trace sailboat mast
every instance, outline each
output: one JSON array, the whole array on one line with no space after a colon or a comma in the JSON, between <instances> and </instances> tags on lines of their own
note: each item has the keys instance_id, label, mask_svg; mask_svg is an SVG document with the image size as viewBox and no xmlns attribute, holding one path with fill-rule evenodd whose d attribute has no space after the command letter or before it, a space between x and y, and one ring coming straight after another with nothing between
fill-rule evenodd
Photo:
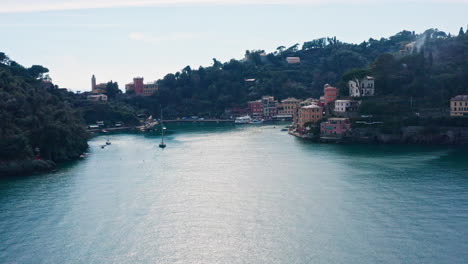
<instances>
[{"instance_id":1,"label":"sailboat mast","mask_svg":"<svg viewBox=\"0 0 468 264\"><path fill-rule=\"evenodd\" d=\"M164 128L163 119L162 106L161 108L161 128L162 138L162 142L164 142Z\"/></svg>"}]
</instances>

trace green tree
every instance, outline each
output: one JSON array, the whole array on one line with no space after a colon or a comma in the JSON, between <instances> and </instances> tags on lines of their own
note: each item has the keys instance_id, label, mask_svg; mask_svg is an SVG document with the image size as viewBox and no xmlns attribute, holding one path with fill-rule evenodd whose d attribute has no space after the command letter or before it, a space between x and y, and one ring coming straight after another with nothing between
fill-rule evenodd
<instances>
[{"instance_id":1,"label":"green tree","mask_svg":"<svg viewBox=\"0 0 468 264\"><path fill-rule=\"evenodd\" d=\"M114 99L117 95L122 93L123 92L119 89L118 84L119 83L111 81L107 83L106 88L106 95L107 95L109 99Z\"/></svg>"}]
</instances>

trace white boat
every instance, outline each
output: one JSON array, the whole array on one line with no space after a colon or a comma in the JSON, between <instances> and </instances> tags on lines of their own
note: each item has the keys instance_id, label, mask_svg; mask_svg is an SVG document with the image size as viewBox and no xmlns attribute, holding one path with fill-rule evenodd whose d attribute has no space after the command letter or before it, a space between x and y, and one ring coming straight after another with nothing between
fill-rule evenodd
<instances>
[{"instance_id":1,"label":"white boat","mask_svg":"<svg viewBox=\"0 0 468 264\"><path fill-rule=\"evenodd\" d=\"M251 117L247 115L248 116L237 117L235 120L235 124L247 124L251 122L252 120L252 118Z\"/></svg>"},{"instance_id":2,"label":"white boat","mask_svg":"<svg viewBox=\"0 0 468 264\"><path fill-rule=\"evenodd\" d=\"M254 119L249 123L254 124L261 124L265 121L262 119Z\"/></svg>"}]
</instances>

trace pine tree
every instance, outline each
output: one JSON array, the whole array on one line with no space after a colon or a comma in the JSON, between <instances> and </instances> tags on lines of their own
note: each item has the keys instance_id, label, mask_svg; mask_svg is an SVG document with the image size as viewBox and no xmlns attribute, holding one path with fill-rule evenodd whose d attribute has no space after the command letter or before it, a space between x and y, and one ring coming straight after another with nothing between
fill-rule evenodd
<instances>
[{"instance_id":1,"label":"pine tree","mask_svg":"<svg viewBox=\"0 0 468 264\"><path fill-rule=\"evenodd\" d=\"M459 31L459 36L463 36L465 34L464 31L463 27L461 27Z\"/></svg>"}]
</instances>

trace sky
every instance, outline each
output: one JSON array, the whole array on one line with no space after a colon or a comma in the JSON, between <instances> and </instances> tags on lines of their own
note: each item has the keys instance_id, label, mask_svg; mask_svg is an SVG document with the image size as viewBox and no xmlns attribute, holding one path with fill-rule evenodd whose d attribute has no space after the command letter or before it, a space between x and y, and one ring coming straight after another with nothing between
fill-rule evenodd
<instances>
[{"instance_id":1,"label":"sky","mask_svg":"<svg viewBox=\"0 0 468 264\"><path fill-rule=\"evenodd\" d=\"M0 0L0 52L5 52L10 58L27 67L37 64L48 68L54 83L74 91L89 91L91 87L91 76L95 74L98 82L117 81L121 89L136 76L143 76L146 82L152 82L189 65L193 68L211 65L213 58L223 61L242 58L246 50L261 49L270 52L282 45L288 47L295 44L327 36L335 36L341 41L359 43L370 38L388 37L403 30L410 30L420 33L429 28L436 28L456 35L462 26L466 29L468 22L468 0Z\"/></svg>"}]
</instances>

